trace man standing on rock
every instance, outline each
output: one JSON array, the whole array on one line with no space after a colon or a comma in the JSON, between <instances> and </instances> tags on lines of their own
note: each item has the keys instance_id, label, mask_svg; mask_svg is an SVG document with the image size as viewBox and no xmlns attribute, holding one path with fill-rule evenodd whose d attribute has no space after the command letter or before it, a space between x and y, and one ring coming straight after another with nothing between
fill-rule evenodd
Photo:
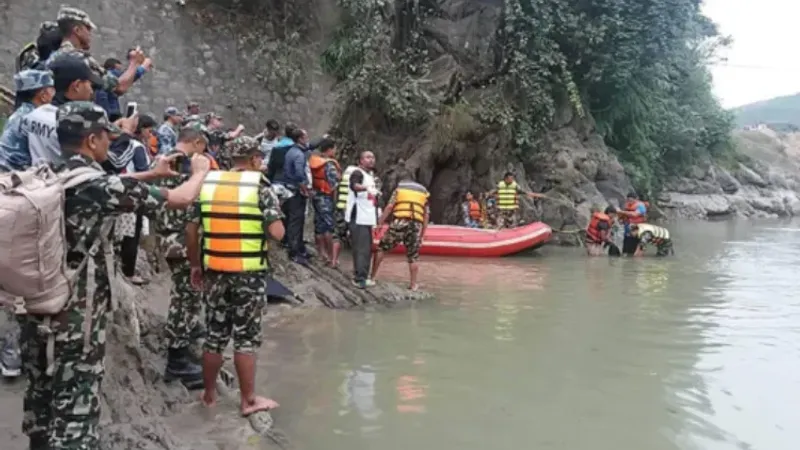
<instances>
[{"instance_id":1,"label":"man standing on rock","mask_svg":"<svg viewBox=\"0 0 800 450\"><path fill-rule=\"evenodd\" d=\"M385 223L391 214L392 220L387 231L381 239L373 262L371 279L375 280L380 265L386 252L390 251L400 243L405 247L410 273L410 282L409 289L416 291L418 287L417 281L419 252L430 217L428 201L430 194L426 188L420 184L413 181L408 173L402 173L397 177L401 180L377 223L378 228Z\"/></svg>"},{"instance_id":2,"label":"man standing on rock","mask_svg":"<svg viewBox=\"0 0 800 450\"><path fill-rule=\"evenodd\" d=\"M203 359L204 390L201 401L208 407L215 405L217 398L216 381L224 361L223 352L233 337L234 361L239 383L241 399L240 409L243 416L276 408L279 404L273 400L255 394L256 353L261 345L261 317L267 301L268 237L279 241L283 238L284 230L278 199L272 191L269 182L261 171L263 156L255 139L248 137L239 137L226 144L234 165L231 171L211 171L207 177L200 194L198 207L192 209L191 221L187 228L187 241L193 287L198 290L206 289L206 326L208 330ZM202 244L200 244L200 228L202 228Z\"/></svg>"},{"instance_id":3,"label":"man standing on rock","mask_svg":"<svg viewBox=\"0 0 800 450\"><path fill-rule=\"evenodd\" d=\"M503 179L498 182L497 188L489 192L487 196L497 196L497 208L499 212L497 229L516 227L519 219L518 213L519 209L519 194L525 195L531 198L544 198L545 195L526 191L519 185L518 185L512 172L506 172Z\"/></svg>"},{"instance_id":4,"label":"man standing on rock","mask_svg":"<svg viewBox=\"0 0 800 450\"><path fill-rule=\"evenodd\" d=\"M159 247L167 262L171 272L171 282L170 299L165 332L168 340L168 358L164 376L167 381L178 379L189 389L199 389L202 385L202 370L197 359L190 350L191 344L204 335L200 314L202 306L202 294L191 287L190 280L190 266L187 258L185 229L190 219L190 210L160 210L153 221ZM159 187L172 188L180 184L190 177L191 171L189 162L194 155L202 155L206 148L208 141L206 128L200 122L190 122L181 129L176 147L165 155L176 160L174 168L181 175L159 181Z\"/></svg>"},{"instance_id":5,"label":"man standing on rock","mask_svg":"<svg viewBox=\"0 0 800 450\"><path fill-rule=\"evenodd\" d=\"M240 136L245 129L244 125L238 125L236 129L232 131L226 131L223 127L223 121L222 117L215 113L211 112L206 114L205 119L205 124L208 130L209 136L209 145L208 150L218 163L223 170L229 170L232 166L231 156L227 154L227 149L225 143Z\"/></svg>"},{"instance_id":6,"label":"man standing on rock","mask_svg":"<svg viewBox=\"0 0 800 450\"><path fill-rule=\"evenodd\" d=\"M341 170L338 162L335 158L336 147L334 141L325 138L319 145L319 152L313 152L309 159L309 164L312 175L312 179L315 239L318 252L321 258L325 259L329 264L333 264L333 235L335 226L333 214L335 206L334 201L334 196L338 186Z\"/></svg>"},{"instance_id":7,"label":"man standing on rock","mask_svg":"<svg viewBox=\"0 0 800 450\"><path fill-rule=\"evenodd\" d=\"M377 223L377 204L380 193L377 188L374 175L375 157L371 151L362 151L359 156L359 166L349 175L349 189L345 214L345 219L349 225L351 238L351 244L353 255L354 273L353 284L362 289L375 285L374 281L369 278L372 250L372 232Z\"/></svg>"},{"instance_id":8,"label":"man standing on rock","mask_svg":"<svg viewBox=\"0 0 800 450\"><path fill-rule=\"evenodd\" d=\"M23 432L29 436L31 449L100 449L98 431L101 401L100 394L104 370L105 343L107 332L108 312L112 305L110 278L114 269L106 266L106 252L86 250L95 242L107 239L102 233L104 220L112 220L118 214L132 212L150 214L167 208L187 208L197 196L209 166L204 157L191 160L192 176L184 183L172 190L154 188L136 179L103 174L100 165L107 157L111 134L119 132L108 120L104 109L90 102L71 102L60 107L57 114L57 132L67 170L95 168L101 175L65 191L64 222L66 227L67 267L78 271L72 296L60 313L52 316L26 314L22 328L23 363L28 380L24 403ZM167 161L160 159L152 171L136 174L136 178L145 180L172 175Z\"/></svg>"},{"instance_id":9,"label":"man standing on rock","mask_svg":"<svg viewBox=\"0 0 800 450\"><path fill-rule=\"evenodd\" d=\"M159 154L166 154L172 150L177 144L178 131L183 123L183 118L176 107L170 106L165 109L163 119L163 123L157 128L156 133Z\"/></svg>"}]
</instances>

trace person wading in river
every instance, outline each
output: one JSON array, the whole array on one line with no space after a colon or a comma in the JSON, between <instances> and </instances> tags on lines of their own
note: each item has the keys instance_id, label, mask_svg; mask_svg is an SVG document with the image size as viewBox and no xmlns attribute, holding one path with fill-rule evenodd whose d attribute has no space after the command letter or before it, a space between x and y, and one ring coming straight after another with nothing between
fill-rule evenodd
<instances>
[{"instance_id":1,"label":"person wading in river","mask_svg":"<svg viewBox=\"0 0 800 450\"><path fill-rule=\"evenodd\" d=\"M187 242L192 286L198 290L206 289L206 319L207 337L204 345L203 366L204 391L201 398L207 407L215 405L217 397L216 381L224 361L223 353L232 335L234 351L234 363L238 377L241 399L240 409L243 416L279 407L276 401L255 395L256 353L261 345L262 336L261 317L267 301L268 266L267 237L280 241L283 237L284 230L279 202L262 171L263 155L256 140L250 137L239 137L225 144L233 162L232 171L211 171L205 180L199 198L199 207L192 209L191 222L187 226ZM201 253L199 240L201 226L203 231Z\"/></svg>"},{"instance_id":2,"label":"person wading in river","mask_svg":"<svg viewBox=\"0 0 800 450\"><path fill-rule=\"evenodd\" d=\"M387 231L381 239L377 251L374 256L371 279L374 280L385 253L391 250L399 244L403 244L405 248L410 272L410 290L418 290L417 282L419 251L429 219L429 211L428 200L430 195L427 189L420 184L413 181L409 173L402 173L397 177L401 180L377 223L378 228L385 222L391 214L393 219Z\"/></svg>"}]
</instances>

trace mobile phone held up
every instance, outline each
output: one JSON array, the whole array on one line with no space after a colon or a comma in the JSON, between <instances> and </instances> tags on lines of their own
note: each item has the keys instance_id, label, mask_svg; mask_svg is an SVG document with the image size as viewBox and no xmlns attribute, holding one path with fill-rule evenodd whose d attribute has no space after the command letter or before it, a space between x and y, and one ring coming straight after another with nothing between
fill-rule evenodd
<instances>
[{"instance_id":1,"label":"mobile phone held up","mask_svg":"<svg viewBox=\"0 0 800 450\"><path fill-rule=\"evenodd\" d=\"M128 102L127 105L125 117L132 117L138 114L138 104L135 102Z\"/></svg>"}]
</instances>

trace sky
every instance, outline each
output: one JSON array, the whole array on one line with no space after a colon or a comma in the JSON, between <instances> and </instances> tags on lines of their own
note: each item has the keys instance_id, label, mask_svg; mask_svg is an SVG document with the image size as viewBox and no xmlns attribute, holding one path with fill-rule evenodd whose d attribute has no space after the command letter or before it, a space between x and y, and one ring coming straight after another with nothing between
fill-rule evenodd
<instances>
[{"instance_id":1,"label":"sky","mask_svg":"<svg viewBox=\"0 0 800 450\"><path fill-rule=\"evenodd\" d=\"M739 106L757 101L800 92L800 10L800 0L704 0L703 12L717 23L721 32L733 38L733 45L723 54L727 61L711 67L714 83L714 91L726 108Z\"/></svg>"}]
</instances>

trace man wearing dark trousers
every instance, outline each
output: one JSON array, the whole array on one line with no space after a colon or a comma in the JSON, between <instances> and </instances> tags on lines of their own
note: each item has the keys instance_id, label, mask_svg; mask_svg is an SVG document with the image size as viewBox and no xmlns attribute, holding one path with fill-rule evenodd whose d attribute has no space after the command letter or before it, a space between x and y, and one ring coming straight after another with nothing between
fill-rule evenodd
<instances>
[{"instance_id":1,"label":"man wearing dark trousers","mask_svg":"<svg viewBox=\"0 0 800 450\"><path fill-rule=\"evenodd\" d=\"M349 178L350 187L346 204L345 219L349 224L351 236L351 245L353 254L354 272L353 284L362 289L369 287L375 284L369 277L370 266L372 253L372 232L377 223L377 199L380 194L377 189L373 172L375 164L375 158L373 153L368 151L362 151L359 156L358 168L352 172Z\"/></svg>"},{"instance_id":2,"label":"man wearing dark trousers","mask_svg":"<svg viewBox=\"0 0 800 450\"><path fill-rule=\"evenodd\" d=\"M293 195L283 203L282 208L285 218L284 227L286 231L286 244L291 260L302 265L308 265L308 257L303 238L307 200L310 191L309 182L306 172L308 163L306 152L308 141L307 133L303 130L295 128L288 131L293 135L286 136L295 143L288 151L285 157L282 183Z\"/></svg>"}]
</instances>

